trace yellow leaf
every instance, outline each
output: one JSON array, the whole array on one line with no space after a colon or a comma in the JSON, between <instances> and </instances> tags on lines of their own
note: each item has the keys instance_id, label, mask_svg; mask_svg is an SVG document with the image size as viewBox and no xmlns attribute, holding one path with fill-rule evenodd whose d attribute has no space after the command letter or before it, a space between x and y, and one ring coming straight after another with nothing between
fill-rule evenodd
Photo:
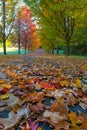
<instances>
[{"instance_id":1,"label":"yellow leaf","mask_svg":"<svg viewBox=\"0 0 87 130\"><path fill-rule=\"evenodd\" d=\"M73 127L68 130L82 130L78 127L80 126L74 126L76 127L71 126Z\"/></svg>"},{"instance_id":2,"label":"yellow leaf","mask_svg":"<svg viewBox=\"0 0 87 130\"><path fill-rule=\"evenodd\" d=\"M65 81L60 81L60 83L62 87L66 86L66 88L69 84L68 81L64 80Z\"/></svg>"},{"instance_id":3,"label":"yellow leaf","mask_svg":"<svg viewBox=\"0 0 87 130\"><path fill-rule=\"evenodd\" d=\"M0 80L0 84L4 83L5 82L7 81L5 80Z\"/></svg>"},{"instance_id":4,"label":"yellow leaf","mask_svg":"<svg viewBox=\"0 0 87 130\"><path fill-rule=\"evenodd\" d=\"M11 85L7 84L2 84L1 87L9 89L11 88Z\"/></svg>"},{"instance_id":5,"label":"yellow leaf","mask_svg":"<svg viewBox=\"0 0 87 130\"><path fill-rule=\"evenodd\" d=\"M38 127L37 130L42 130L42 128L40 127Z\"/></svg>"},{"instance_id":6,"label":"yellow leaf","mask_svg":"<svg viewBox=\"0 0 87 130\"><path fill-rule=\"evenodd\" d=\"M67 95L71 92L69 90L65 90L65 92Z\"/></svg>"},{"instance_id":7,"label":"yellow leaf","mask_svg":"<svg viewBox=\"0 0 87 130\"><path fill-rule=\"evenodd\" d=\"M77 79L74 79L73 82L76 86L77 87L82 87L82 84L81 80Z\"/></svg>"},{"instance_id":8,"label":"yellow leaf","mask_svg":"<svg viewBox=\"0 0 87 130\"><path fill-rule=\"evenodd\" d=\"M3 94L5 95L0 96L0 100L3 100L9 98L9 95L7 94Z\"/></svg>"},{"instance_id":9,"label":"yellow leaf","mask_svg":"<svg viewBox=\"0 0 87 130\"><path fill-rule=\"evenodd\" d=\"M73 125L75 126L77 122L77 116L75 112L71 112L69 115L69 117Z\"/></svg>"}]
</instances>

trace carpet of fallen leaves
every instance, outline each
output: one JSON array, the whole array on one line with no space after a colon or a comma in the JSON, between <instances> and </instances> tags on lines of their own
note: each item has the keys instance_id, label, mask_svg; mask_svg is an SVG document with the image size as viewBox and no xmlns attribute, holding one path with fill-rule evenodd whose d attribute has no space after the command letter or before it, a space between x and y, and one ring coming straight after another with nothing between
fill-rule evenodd
<instances>
[{"instance_id":1,"label":"carpet of fallen leaves","mask_svg":"<svg viewBox=\"0 0 87 130\"><path fill-rule=\"evenodd\" d=\"M87 130L87 59L85 58L64 57L62 56L41 56L19 55L21 56L15 55L17 56L0 56L0 130Z\"/></svg>"}]
</instances>

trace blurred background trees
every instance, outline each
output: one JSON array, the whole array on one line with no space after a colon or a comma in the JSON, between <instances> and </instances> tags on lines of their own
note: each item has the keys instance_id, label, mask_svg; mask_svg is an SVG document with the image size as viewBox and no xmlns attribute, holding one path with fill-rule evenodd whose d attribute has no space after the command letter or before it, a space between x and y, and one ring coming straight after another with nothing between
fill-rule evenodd
<instances>
[{"instance_id":1,"label":"blurred background trees","mask_svg":"<svg viewBox=\"0 0 87 130\"><path fill-rule=\"evenodd\" d=\"M76 54L87 55L87 1L85 0L34 0L24 0L25 4L23 6L21 0L0 0L0 41L3 45L3 51L5 55L6 53L6 40L10 40L12 45L13 46L17 46L18 48L18 54L20 54L20 50L21 48L25 49L25 53L26 55L26 50L33 50L38 49L40 46L48 52L50 52L54 55L56 50L56 54L60 54L60 49L65 55Z\"/></svg>"},{"instance_id":2,"label":"blurred background trees","mask_svg":"<svg viewBox=\"0 0 87 130\"><path fill-rule=\"evenodd\" d=\"M77 48L78 53L79 52L78 48L80 48L80 51L84 50L84 52L87 52L87 42L86 38L87 32L86 34L87 28L87 1L85 0L48 0L24 0L33 12L35 16L35 18L37 17L38 21L37 19L40 28L39 29L39 33L42 45L42 47L46 49L47 50L51 50L52 54L55 47L55 50L56 48L58 53L58 47L59 49L63 48L66 54L69 55L73 53L75 48Z\"/></svg>"}]
</instances>

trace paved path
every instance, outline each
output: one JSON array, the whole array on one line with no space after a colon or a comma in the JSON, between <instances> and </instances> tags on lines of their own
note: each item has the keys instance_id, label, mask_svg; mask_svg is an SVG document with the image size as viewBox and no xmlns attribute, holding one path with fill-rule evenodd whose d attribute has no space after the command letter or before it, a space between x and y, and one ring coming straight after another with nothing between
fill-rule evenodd
<instances>
[{"instance_id":1,"label":"paved path","mask_svg":"<svg viewBox=\"0 0 87 130\"><path fill-rule=\"evenodd\" d=\"M40 55L45 55L47 52L45 50L41 49L37 49L37 50L31 52L31 54Z\"/></svg>"}]
</instances>

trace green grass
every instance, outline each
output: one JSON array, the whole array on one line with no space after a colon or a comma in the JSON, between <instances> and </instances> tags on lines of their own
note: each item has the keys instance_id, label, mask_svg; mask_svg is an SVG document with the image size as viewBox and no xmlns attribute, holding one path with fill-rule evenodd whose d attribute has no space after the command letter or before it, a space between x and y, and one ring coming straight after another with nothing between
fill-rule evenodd
<instances>
[{"instance_id":1,"label":"green grass","mask_svg":"<svg viewBox=\"0 0 87 130\"><path fill-rule=\"evenodd\" d=\"M7 47L6 50L7 54L18 54L18 48L12 47ZM26 50L20 49L20 54L25 54L25 51ZM3 54L3 48L0 47L0 54ZM28 49L26 52L27 53L28 53Z\"/></svg>"}]
</instances>

